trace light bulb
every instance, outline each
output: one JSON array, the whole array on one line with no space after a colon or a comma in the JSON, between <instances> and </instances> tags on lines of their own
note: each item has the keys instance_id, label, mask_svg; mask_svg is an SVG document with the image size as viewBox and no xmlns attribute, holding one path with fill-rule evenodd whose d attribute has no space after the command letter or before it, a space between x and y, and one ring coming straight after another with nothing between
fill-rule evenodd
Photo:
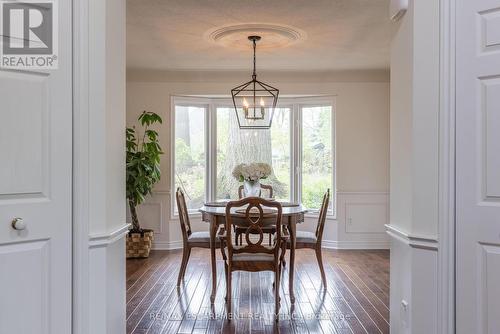
<instances>
[{"instance_id":1,"label":"light bulb","mask_svg":"<svg viewBox=\"0 0 500 334\"><path fill-rule=\"evenodd\" d=\"M260 106L263 107L265 106L265 104L263 99L261 96L260 101Z\"/></svg>"}]
</instances>

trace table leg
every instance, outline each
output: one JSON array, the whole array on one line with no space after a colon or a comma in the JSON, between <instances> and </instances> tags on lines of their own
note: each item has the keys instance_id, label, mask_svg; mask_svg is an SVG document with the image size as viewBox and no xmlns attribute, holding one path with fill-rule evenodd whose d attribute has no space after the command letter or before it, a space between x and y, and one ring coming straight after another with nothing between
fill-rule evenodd
<instances>
[{"instance_id":1,"label":"table leg","mask_svg":"<svg viewBox=\"0 0 500 334\"><path fill-rule=\"evenodd\" d=\"M212 281L212 287L211 298L210 296L211 303L215 303L214 302L216 295L217 272L216 271L216 234L217 230L216 217L212 216L210 220L210 249L211 259Z\"/></svg>"},{"instance_id":2,"label":"table leg","mask_svg":"<svg viewBox=\"0 0 500 334\"><path fill-rule=\"evenodd\" d=\"M288 228L290 236L290 252L289 275L289 292L291 304L295 302L294 290L293 288L294 280L294 269L295 259L296 237L296 220L293 218L291 218L288 225Z\"/></svg>"}]
</instances>

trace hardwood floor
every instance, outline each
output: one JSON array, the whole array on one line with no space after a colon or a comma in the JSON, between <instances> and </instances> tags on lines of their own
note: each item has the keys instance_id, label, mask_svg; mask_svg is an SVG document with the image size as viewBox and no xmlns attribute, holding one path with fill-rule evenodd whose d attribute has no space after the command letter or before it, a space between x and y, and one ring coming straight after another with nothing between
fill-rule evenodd
<instances>
[{"instance_id":1,"label":"hardwood floor","mask_svg":"<svg viewBox=\"0 0 500 334\"><path fill-rule=\"evenodd\" d=\"M218 285L216 300L212 308L210 302L211 275L208 250L194 248L187 268L183 285L177 289L176 280L182 256L182 251L154 251L149 259L127 260L127 333L296 333L389 333L389 252L382 250L324 250L323 255L328 288L326 292L322 289L320 273L315 258L314 251L298 249L296 259L295 291L296 299L295 305L291 305L288 296L288 279L282 279L280 321L276 324L272 317L274 305L272 289L273 272L252 273L244 272L233 273L233 310L235 317L232 321L225 320L225 294L224 272L221 259L217 263ZM283 277L289 277L286 271Z\"/></svg>"}]
</instances>

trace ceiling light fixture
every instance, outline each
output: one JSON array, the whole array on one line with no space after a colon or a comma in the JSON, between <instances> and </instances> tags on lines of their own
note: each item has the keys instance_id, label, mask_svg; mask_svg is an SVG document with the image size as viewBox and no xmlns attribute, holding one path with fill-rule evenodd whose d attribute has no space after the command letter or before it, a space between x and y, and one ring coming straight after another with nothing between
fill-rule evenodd
<instances>
[{"instance_id":1,"label":"ceiling light fixture","mask_svg":"<svg viewBox=\"0 0 500 334\"><path fill-rule=\"evenodd\" d=\"M275 108L278 100L279 90L267 84L257 80L256 67L256 43L262 38L259 36L249 36L248 38L253 44L253 69L252 80L236 87L231 90L232 98L240 129L270 129Z\"/></svg>"}]
</instances>

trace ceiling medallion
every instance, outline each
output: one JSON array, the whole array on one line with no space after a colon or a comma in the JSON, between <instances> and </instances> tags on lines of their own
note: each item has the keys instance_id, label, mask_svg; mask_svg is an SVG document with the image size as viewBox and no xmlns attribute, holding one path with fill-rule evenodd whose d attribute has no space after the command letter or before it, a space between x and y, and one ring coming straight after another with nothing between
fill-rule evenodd
<instances>
[{"instance_id":1,"label":"ceiling medallion","mask_svg":"<svg viewBox=\"0 0 500 334\"><path fill-rule=\"evenodd\" d=\"M252 80L238 86L231 90L232 99L240 129L270 129L279 94L279 90L261 81L257 80L256 65L256 43L261 40L261 36L253 35L246 37L252 42L253 50L253 67Z\"/></svg>"},{"instance_id":2,"label":"ceiling medallion","mask_svg":"<svg viewBox=\"0 0 500 334\"><path fill-rule=\"evenodd\" d=\"M249 44L245 42L249 36L261 36L263 41L259 42L259 49L278 48L286 47L303 40L306 38L306 33L298 28L282 25L262 23L250 23L246 24L237 24L214 28L206 32L204 36L206 40L227 47L239 49L247 49Z\"/></svg>"}]
</instances>

